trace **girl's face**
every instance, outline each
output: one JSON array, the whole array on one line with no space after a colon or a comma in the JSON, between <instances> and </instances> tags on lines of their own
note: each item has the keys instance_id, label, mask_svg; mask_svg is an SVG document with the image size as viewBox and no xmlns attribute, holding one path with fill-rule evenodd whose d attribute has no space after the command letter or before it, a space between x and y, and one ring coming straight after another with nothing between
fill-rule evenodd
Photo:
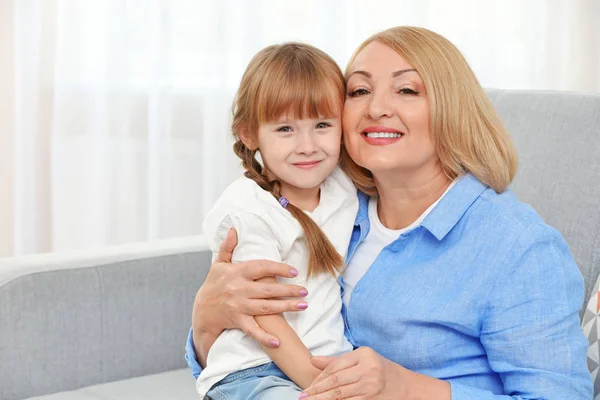
<instances>
[{"instance_id":1,"label":"girl's face","mask_svg":"<svg viewBox=\"0 0 600 400\"><path fill-rule=\"evenodd\" d=\"M262 124L259 127L257 146L260 152L262 160L269 172L281 182L282 193L291 192L297 193L307 189L316 189L333 170L338 163L342 131L341 116L331 118L305 119L295 119L284 116L278 120Z\"/></svg>"},{"instance_id":2,"label":"girl's face","mask_svg":"<svg viewBox=\"0 0 600 400\"><path fill-rule=\"evenodd\" d=\"M422 172L436 165L438 159L430 135L429 123L430 119L429 105L424 84L418 72L391 48L378 42L371 42L359 53L348 70L347 95L343 113L345 147L353 160L359 165L371 171L375 177L386 175L397 177L408 171L412 176L416 172Z\"/></svg>"}]
</instances>

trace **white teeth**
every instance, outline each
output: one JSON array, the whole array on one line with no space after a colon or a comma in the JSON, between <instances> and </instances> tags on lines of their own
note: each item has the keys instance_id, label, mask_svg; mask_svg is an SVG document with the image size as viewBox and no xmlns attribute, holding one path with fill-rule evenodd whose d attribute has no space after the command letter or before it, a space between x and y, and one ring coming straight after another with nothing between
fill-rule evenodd
<instances>
[{"instance_id":1,"label":"white teeth","mask_svg":"<svg viewBox=\"0 0 600 400\"><path fill-rule=\"evenodd\" d=\"M381 132L369 132L365 135L370 138L398 138L402 136L403 135L399 133Z\"/></svg>"}]
</instances>

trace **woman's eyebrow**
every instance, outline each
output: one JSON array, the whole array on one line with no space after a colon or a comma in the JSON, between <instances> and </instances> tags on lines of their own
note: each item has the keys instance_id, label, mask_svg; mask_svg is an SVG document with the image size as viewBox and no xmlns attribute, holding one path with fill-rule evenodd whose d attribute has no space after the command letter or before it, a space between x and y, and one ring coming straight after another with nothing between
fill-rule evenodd
<instances>
[{"instance_id":1,"label":"woman's eyebrow","mask_svg":"<svg viewBox=\"0 0 600 400\"><path fill-rule=\"evenodd\" d=\"M366 71L361 70L358 70L351 72L347 77L346 79L349 79L352 75L357 74L363 75L364 76L368 78L372 78L372 74Z\"/></svg>"},{"instance_id":2,"label":"woman's eyebrow","mask_svg":"<svg viewBox=\"0 0 600 400\"><path fill-rule=\"evenodd\" d=\"M396 71L392 73L392 77L395 78L405 73L410 72L417 72L417 70L413 68L407 68L409 69L404 69ZM348 80L352 75L357 74L359 74L364 76L368 78L372 78L372 74L366 71L362 70L357 70L350 73L347 78Z\"/></svg>"},{"instance_id":3,"label":"woman's eyebrow","mask_svg":"<svg viewBox=\"0 0 600 400\"><path fill-rule=\"evenodd\" d=\"M404 69L393 72L392 75L393 78L397 77L405 73L410 72L417 72L417 70L413 68L409 68L411 69Z\"/></svg>"}]
</instances>

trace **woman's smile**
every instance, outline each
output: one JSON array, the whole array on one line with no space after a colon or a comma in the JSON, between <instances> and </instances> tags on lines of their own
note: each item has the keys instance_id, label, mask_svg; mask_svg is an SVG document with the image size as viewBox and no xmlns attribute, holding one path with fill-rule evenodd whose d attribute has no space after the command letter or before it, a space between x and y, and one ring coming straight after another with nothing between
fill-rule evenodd
<instances>
[{"instance_id":1,"label":"woman's smile","mask_svg":"<svg viewBox=\"0 0 600 400\"><path fill-rule=\"evenodd\" d=\"M405 134L399 130L392 128L384 126L369 126L363 130L361 134L363 138L368 144L381 146L386 145L392 144L398 142Z\"/></svg>"}]
</instances>

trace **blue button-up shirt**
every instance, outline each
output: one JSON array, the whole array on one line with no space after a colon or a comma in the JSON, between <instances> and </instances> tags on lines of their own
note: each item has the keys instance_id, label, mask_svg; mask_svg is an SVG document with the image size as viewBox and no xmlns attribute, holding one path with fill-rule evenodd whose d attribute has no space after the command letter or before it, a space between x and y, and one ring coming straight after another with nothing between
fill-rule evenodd
<instances>
[{"instance_id":1,"label":"blue button-up shirt","mask_svg":"<svg viewBox=\"0 0 600 400\"><path fill-rule=\"evenodd\" d=\"M444 196L419 227L404 234L384 248L354 289L348 307L342 309L348 338L355 347L368 346L381 355L411 370L451 382L453 400L548 399L592 399L592 384L586 361L587 341L580 328L578 313L583 301L583 280L563 238L556 230L545 224L532 208L519 202L509 190L499 195L468 173ZM369 231L368 197L359 193L360 205L349 249L348 260L357 250ZM196 377L201 371L195 359L190 333L185 356Z\"/></svg>"}]
</instances>

